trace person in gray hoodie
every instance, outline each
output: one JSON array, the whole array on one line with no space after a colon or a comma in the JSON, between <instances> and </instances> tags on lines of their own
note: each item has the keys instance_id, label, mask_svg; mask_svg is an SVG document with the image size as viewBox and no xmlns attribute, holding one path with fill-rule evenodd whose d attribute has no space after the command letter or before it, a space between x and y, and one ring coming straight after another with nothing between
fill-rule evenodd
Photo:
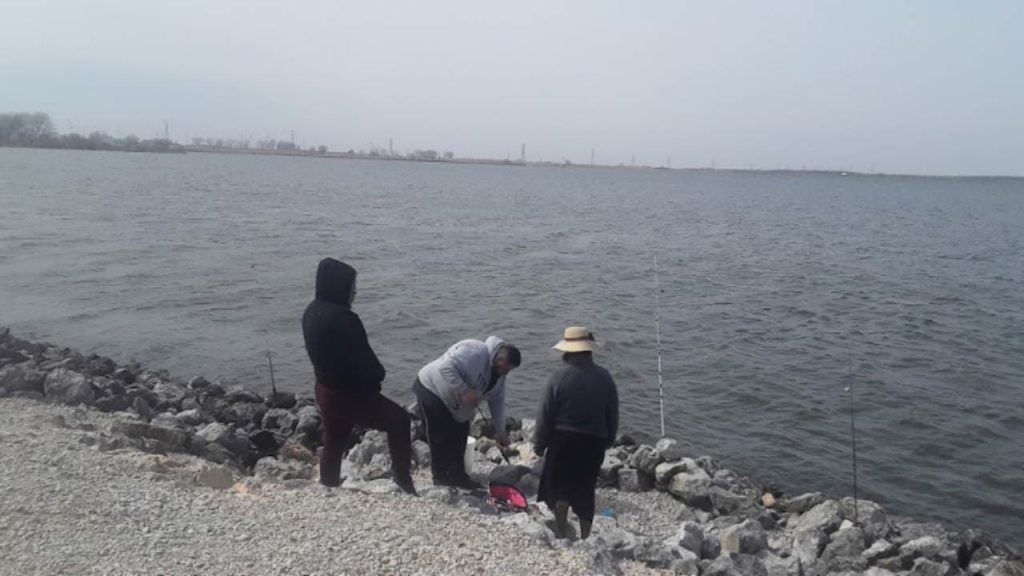
<instances>
[{"instance_id":1,"label":"person in gray hoodie","mask_svg":"<svg viewBox=\"0 0 1024 576\"><path fill-rule=\"evenodd\" d=\"M482 487L466 473L463 459L470 425L479 404L485 401L488 403L497 441L501 447L508 446L509 438L506 429L506 375L521 364L521 353L517 348L495 336L490 336L484 341L470 339L459 341L438 358L421 369L413 386L424 422L431 453L431 467L434 484L473 489Z\"/></svg>"}]
</instances>

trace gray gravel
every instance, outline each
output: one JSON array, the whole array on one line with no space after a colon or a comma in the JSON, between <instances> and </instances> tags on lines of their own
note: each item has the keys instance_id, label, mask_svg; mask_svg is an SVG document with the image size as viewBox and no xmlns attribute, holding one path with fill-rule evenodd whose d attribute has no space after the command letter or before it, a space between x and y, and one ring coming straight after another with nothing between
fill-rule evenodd
<instances>
[{"instance_id":1,"label":"gray gravel","mask_svg":"<svg viewBox=\"0 0 1024 576\"><path fill-rule=\"evenodd\" d=\"M586 574L588 562L581 550L542 547L515 528L490 517L455 509L425 498L324 489L314 482L298 481L287 487L244 479L223 491L195 484L195 476L204 462L185 455L160 456L129 450L101 451L87 442L112 422L111 415L21 399L2 399L0 409L0 574L412 574ZM625 565L626 573L639 574L648 570Z\"/></svg>"}]
</instances>

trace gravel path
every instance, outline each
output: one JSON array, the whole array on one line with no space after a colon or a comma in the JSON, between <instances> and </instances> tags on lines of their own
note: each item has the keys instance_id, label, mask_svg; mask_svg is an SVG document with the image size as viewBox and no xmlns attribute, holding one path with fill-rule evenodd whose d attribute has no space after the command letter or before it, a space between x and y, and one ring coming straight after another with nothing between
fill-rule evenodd
<instances>
[{"instance_id":1,"label":"gravel path","mask_svg":"<svg viewBox=\"0 0 1024 576\"><path fill-rule=\"evenodd\" d=\"M203 462L187 455L160 456L129 450L103 452L84 442L114 419L108 414L19 399L0 399L0 566L0 574L253 574L586 574L588 562L581 550L542 547L514 527L490 517L459 510L423 498L386 494L365 494L342 490L327 491L313 482L289 488L276 484L259 485L249 479L223 491L195 484L194 477ZM642 566L623 566L627 574L648 573Z\"/></svg>"}]
</instances>

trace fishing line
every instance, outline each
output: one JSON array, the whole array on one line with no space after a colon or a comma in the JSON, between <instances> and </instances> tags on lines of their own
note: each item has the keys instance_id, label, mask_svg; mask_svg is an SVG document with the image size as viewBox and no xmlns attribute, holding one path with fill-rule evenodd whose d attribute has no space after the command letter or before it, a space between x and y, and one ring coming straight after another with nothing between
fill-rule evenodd
<instances>
[{"instance_id":1,"label":"fishing line","mask_svg":"<svg viewBox=\"0 0 1024 576\"><path fill-rule=\"evenodd\" d=\"M665 425L664 398L663 386L662 363L660 335L660 292L661 292L658 275L657 257L655 254L654 258L655 296L655 314L656 336L657 358L657 367L659 391L660 431L660 437L664 438L666 436Z\"/></svg>"},{"instance_id":2,"label":"fishing line","mask_svg":"<svg viewBox=\"0 0 1024 576\"><path fill-rule=\"evenodd\" d=\"M849 394L850 432L853 481L854 517L854 524L858 524L858 514L859 510L858 497L857 447L856 442L854 384L852 364L852 358L849 362L848 385L845 389Z\"/></svg>"}]
</instances>

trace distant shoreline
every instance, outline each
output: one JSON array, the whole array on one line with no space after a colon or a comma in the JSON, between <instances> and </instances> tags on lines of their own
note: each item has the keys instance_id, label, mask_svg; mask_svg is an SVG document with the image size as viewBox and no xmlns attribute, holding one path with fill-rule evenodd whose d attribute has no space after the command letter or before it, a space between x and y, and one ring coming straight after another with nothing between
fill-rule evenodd
<instances>
[{"instance_id":1,"label":"distant shoreline","mask_svg":"<svg viewBox=\"0 0 1024 576\"><path fill-rule=\"evenodd\" d=\"M299 157L344 160L363 160L397 162L411 162L429 164L457 164L532 167L641 171L660 171L714 173L815 175L829 175L847 177L880 177L997 180L1024 180L1024 175L945 175L902 173L870 173L838 170L721 168L689 167L673 168L662 166L639 166L600 164L587 164L563 162L507 160L463 157L430 159L342 152L327 152L249 148L245 149L199 145L182 145L174 144L174 148L165 151L75 148L63 148L43 146L11 146L0 145L0 149L76 150L90 152L107 152L177 154L191 153L265 156Z\"/></svg>"}]
</instances>

